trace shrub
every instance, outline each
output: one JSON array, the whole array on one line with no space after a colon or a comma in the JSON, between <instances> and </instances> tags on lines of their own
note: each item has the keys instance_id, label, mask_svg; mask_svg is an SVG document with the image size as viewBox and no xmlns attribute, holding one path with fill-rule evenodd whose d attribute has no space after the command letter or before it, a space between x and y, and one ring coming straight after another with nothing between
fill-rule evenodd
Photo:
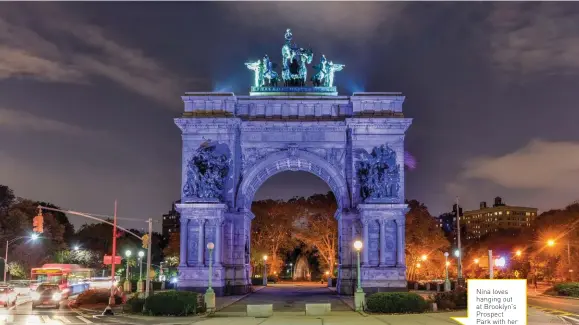
<instances>
[{"instance_id":1,"label":"shrub","mask_svg":"<svg viewBox=\"0 0 579 325\"><path fill-rule=\"evenodd\" d=\"M89 289L79 294L76 300L76 304L80 305L85 304L99 304L108 303L110 295L110 290L101 290ZM115 296L115 304L122 304L122 298L118 296Z\"/></svg>"},{"instance_id":2,"label":"shrub","mask_svg":"<svg viewBox=\"0 0 579 325\"><path fill-rule=\"evenodd\" d=\"M202 306L197 306L198 297L198 293L183 291L169 291L165 292L161 292L157 294L149 296L145 301L145 309L148 314L155 316L182 316L193 315L203 310Z\"/></svg>"},{"instance_id":3,"label":"shrub","mask_svg":"<svg viewBox=\"0 0 579 325\"><path fill-rule=\"evenodd\" d=\"M145 299L141 298L136 295L127 300L126 304L122 307L124 312L133 313L142 313L143 311L143 307L145 303Z\"/></svg>"},{"instance_id":4,"label":"shrub","mask_svg":"<svg viewBox=\"0 0 579 325\"><path fill-rule=\"evenodd\" d=\"M467 307L467 291L464 287L459 287L451 291L435 293L433 301L436 302L437 306L440 310L446 310L463 309Z\"/></svg>"},{"instance_id":5,"label":"shrub","mask_svg":"<svg viewBox=\"0 0 579 325\"><path fill-rule=\"evenodd\" d=\"M369 312L384 313L417 313L424 312L428 306L424 298L417 294L406 292L380 292L369 295L367 299L367 308Z\"/></svg>"},{"instance_id":6,"label":"shrub","mask_svg":"<svg viewBox=\"0 0 579 325\"><path fill-rule=\"evenodd\" d=\"M554 288L557 294L563 296L579 297L579 282L570 282L566 283L561 283L554 286Z\"/></svg>"}]
</instances>

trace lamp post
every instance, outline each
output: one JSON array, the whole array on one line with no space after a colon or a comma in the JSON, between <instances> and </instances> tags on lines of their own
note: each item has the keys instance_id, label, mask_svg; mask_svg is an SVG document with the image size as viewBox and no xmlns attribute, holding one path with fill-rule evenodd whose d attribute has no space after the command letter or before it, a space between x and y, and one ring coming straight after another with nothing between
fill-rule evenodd
<instances>
[{"instance_id":1,"label":"lamp post","mask_svg":"<svg viewBox=\"0 0 579 325\"><path fill-rule=\"evenodd\" d=\"M444 253L445 259L445 278L444 287L444 291L450 291L451 289L451 284L449 278L449 269L448 269L450 262L449 264L448 259L449 253L447 252Z\"/></svg>"},{"instance_id":2,"label":"lamp post","mask_svg":"<svg viewBox=\"0 0 579 325\"><path fill-rule=\"evenodd\" d=\"M212 279L213 275L212 264L212 256L215 246L213 242L209 242L207 245L207 248L209 252L209 258L208 287L205 294L205 300L207 312L211 313L215 311L216 302L214 290L212 288Z\"/></svg>"},{"instance_id":3,"label":"lamp post","mask_svg":"<svg viewBox=\"0 0 579 325\"><path fill-rule=\"evenodd\" d=\"M131 292L131 283L129 279L129 259L132 254L133 253L129 250L128 249L125 253L126 259L126 278L124 284L124 288L123 288L125 292Z\"/></svg>"},{"instance_id":4,"label":"lamp post","mask_svg":"<svg viewBox=\"0 0 579 325\"><path fill-rule=\"evenodd\" d=\"M263 256L264 263L263 280L263 286L267 286L267 262L268 256L266 255Z\"/></svg>"},{"instance_id":5,"label":"lamp post","mask_svg":"<svg viewBox=\"0 0 579 325\"><path fill-rule=\"evenodd\" d=\"M7 240L6 242L5 255L4 261L3 282L6 283L7 281L8 259L9 245L21 239L27 238L32 240L34 241L39 238L39 235L35 233L31 234L33 235L27 236L21 236L14 238L11 240Z\"/></svg>"},{"instance_id":6,"label":"lamp post","mask_svg":"<svg viewBox=\"0 0 579 325\"><path fill-rule=\"evenodd\" d=\"M359 240L358 240L354 242L354 247L357 253L357 288L355 294L355 310L359 312L363 311L365 303L365 294L361 286L361 282L360 259L360 251L363 247L363 243Z\"/></svg>"},{"instance_id":7,"label":"lamp post","mask_svg":"<svg viewBox=\"0 0 579 325\"><path fill-rule=\"evenodd\" d=\"M143 251L139 251L138 253L139 271L139 279L137 289L138 292L143 292L142 272L142 262L144 255L145 255Z\"/></svg>"},{"instance_id":8,"label":"lamp post","mask_svg":"<svg viewBox=\"0 0 579 325\"><path fill-rule=\"evenodd\" d=\"M293 263L290 263L290 276L293 281Z\"/></svg>"}]
</instances>

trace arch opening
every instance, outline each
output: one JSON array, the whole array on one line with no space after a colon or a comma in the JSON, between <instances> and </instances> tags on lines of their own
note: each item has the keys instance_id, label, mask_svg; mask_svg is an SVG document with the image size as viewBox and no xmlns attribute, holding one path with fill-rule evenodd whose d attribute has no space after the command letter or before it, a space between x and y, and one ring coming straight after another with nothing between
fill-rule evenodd
<instances>
[{"instance_id":1,"label":"arch opening","mask_svg":"<svg viewBox=\"0 0 579 325\"><path fill-rule=\"evenodd\" d=\"M250 168L243 175L243 179L239 187L236 199L236 208L250 210L253 201L256 193L266 180L275 175L285 171L299 171L308 172L317 176L329 186L335 197L339 211L350 207L350 196L346 182L344 178L337 168L329 164L328 162L314 154L304 151L299 151L291 153L282 151L271 155Z\"/></svg>"},{"instance_id":2,"label":"arch opening","mask_svg":"<svg viewBox=\"0 0 579 325\"><path fill-rule=\"evenodd\" d=\"M338 207L335 195L328 183L313 172L285 170L276 173L264 180L254 194L251 209L254 218L251 222L251 242L250 261L252 272L252 283L257 284L265 277L286 282L290 281L325 282L337 276L338 246L338 222L334 216ZM263 261L263 256L268 256L267 260Z\"/></svg>"}]
</instances>

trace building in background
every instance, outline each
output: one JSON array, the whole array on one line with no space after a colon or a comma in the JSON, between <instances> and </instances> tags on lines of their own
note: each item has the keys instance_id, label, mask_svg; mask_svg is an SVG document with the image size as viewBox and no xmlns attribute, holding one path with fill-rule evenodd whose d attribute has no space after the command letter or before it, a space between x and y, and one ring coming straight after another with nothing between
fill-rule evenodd
<instances>
[{"instance_id":1,"label":"building in background","mask_svg":"<svg viewBox=\"0 0 579 325\"><path fill-rule=\"evenodd\" d=\"M180 229L180 213L176 209L176 204L180 203L180 199L172 204L172 209L168 213L163 215L162 224L162 233L164 240L168 240L171 234L176 232L179 233Z\"/></svg>"},{"instance_id":2,"label":"building in background","mask_svg":"<svg viewBox=\"0 0 579 325\"><path fill-rule=\"evenodd\" d=\"M478 210L469 211L465 211L461 219L461 226L464 225L466 230L466 240L478 240L482 237L493 232L504 229L520 229L530 227L537 215L538 209L530 207L509 206L504 203L501 197L495 197L493 207L488 207L486 202L481 202Z\"/></svg>"}]
</instances>

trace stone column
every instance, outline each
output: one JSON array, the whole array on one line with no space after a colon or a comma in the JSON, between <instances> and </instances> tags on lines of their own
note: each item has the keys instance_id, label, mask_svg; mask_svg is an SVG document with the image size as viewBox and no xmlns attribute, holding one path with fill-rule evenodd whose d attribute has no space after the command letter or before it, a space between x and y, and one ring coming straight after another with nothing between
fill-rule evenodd
<instances>
[{"instance_id":1,"label":"stone column","mask_svg":"<svg viewBox=\"0 0 579 325\"><path fill-rule=\"evenodd\" d=\"M180 262L179 267L183 267L187 266L187 260L188 256L187 256L188 234L189 230L188 227L188 223L189 219L183 217L183 218L180 219Z\"/></svg>"},{"instance_id":2,"label":"stone column","mask_svg":"<svg viewBox=\"0 0 579 325\"><path fill-rule=\"evenodd\" d=\"M362 220L363 226L363 249L362 247L363 253L363 260L362 264L367 266L369 262L369 245L368 224L369 220Z\"/></svg>"},{"instance_id":3,"label":"stone column","mask_svg":"<svg viewBox=\"0 0 579 325\"><path fill-rule=\"evenodd\" d=\"M229 223L229 235L230 241L227 243L228 247L229 251L228 249L229 264L235 264L234 258L234 254L233 252L235 248L235 244L234 231L233 232L234 227L234 223L235 222L231 221Z\"/></svg>"},{"instance_id":4,"label":"stone column","mask_svg":"<svg viewBox=\"0 0 579 325\"><path fill-rule=\"evenodd\" d=\"M205 235L204 231L205 227L205 219L199 219L199 228L198 249L198 266L202 266L204 265L204 261L205 241Z\"/></svg>"},{"instance_id":5,"label":"stone column","mask_svg":"<svg viewBox=\"0 0 579 325\"><path fill-rule=\"evenodd\" d=\"M397 231L397 266L405 266L406 261L405 260L405 216L400 217L397 221L396 219Z\"/></svg>"},{"instance_id":6,"label":"stone column","mask_svg":"<svg viewBox=\"0 0 579 325\"><path fill-rule=\"evenodd\" d=\"M379 219L380 225L380 244L379 248L380 254L380 260L379 265L382 266L386 266L386 256L385 252L386 248L386 220L382 219L380 221Z\"/></svg>"},{"instance_id":7,"label":"stone column","mask_svg":"<svg viewBox=\"0 0 579 325\"><path fill-rule=\"evenodd\" d=\"M221 266L221 257L223 249L222 244L222 228L223 220L219 219L218 218L215 222L215 259L214 259L216 267Z\"/></svg>"}]
</instances>

